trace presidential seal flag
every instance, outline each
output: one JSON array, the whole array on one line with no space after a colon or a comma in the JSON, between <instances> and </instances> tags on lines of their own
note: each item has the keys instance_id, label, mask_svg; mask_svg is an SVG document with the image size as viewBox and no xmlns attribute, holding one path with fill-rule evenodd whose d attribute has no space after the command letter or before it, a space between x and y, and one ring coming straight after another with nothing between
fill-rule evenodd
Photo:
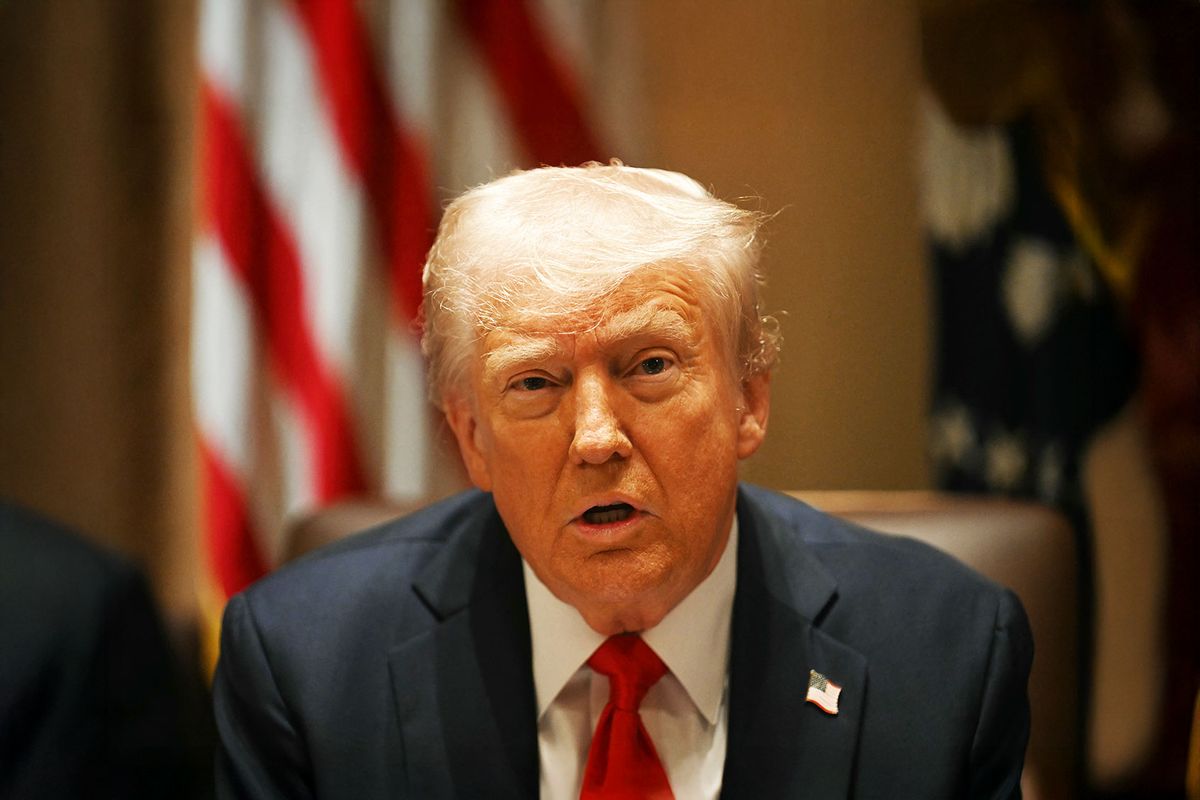
<instances>
[{"instance_id":1,"label":"presidential seal flag","mask_svg":"<svg viewBox=\"0 0 1200 800\"><path fill-rule=\"evenodd\" d=\"M816 705L828 714L834 715L838 714L838 701L842 688L841 686L832 682L824 675L814 670L810 670L809 684L806 697L806 701Z\"/></svg>"}]
</instances>

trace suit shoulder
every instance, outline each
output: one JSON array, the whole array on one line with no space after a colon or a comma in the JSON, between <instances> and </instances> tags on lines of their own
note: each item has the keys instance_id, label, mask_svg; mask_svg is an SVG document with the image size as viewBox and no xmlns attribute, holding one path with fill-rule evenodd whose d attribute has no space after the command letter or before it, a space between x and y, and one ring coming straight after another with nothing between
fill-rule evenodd
<instances>
[{"instance_id":1,"label":"suit shoulder","mask_svg":"<svg viewBox=\"0 0 1200 800\"><path fill-rule=\"evenodd\" d=\"M752 486L742 486L743 495L783 525L774 526L781 537L794 537L835 575L840 584L852 584L924 586L935 594L941 591L996 593L1003 591L1002 587L952 555L918 539L869 529L819 510L793 497Z\"/></svg>"},{"instance_id":2,"label":"suit shoulder","mask_svg":"<svg viewBox=\"0 0 1200 800\"><path fill-rule=\"evenodd\" d=\"M11 608L37 609L37 619L43 620L63 614L67 617L98 610L103 598L128 591L129 587L144 584L141 574L133 562L118 552L102 547L65 525L27 509L0 502L0 585L12 601Z\"/></svg>"},{"instance_id":3,"label":"suit shoulder","mask_svg":"<svg viewBox=\"0 0 1200 800\"><path fill-rule=\"evenodd\" d=\"M809 581L824 580L833 588L832 600L823 607L817 621L821 628L868 657L876 666L902 673L902 662L924 653L935 653L947 664L965 664L987 652L998 631L1011 639L1013 652L1029 654L1033 645L1027 619L1018 596L946 553L916 539L873 531L821 512L793 498L751 487L743 487L743 497L749 501L749 520L779 563L806 570L801 577ZM803 594L803 586L792 589Z\"/></svg>"}]
</instances>

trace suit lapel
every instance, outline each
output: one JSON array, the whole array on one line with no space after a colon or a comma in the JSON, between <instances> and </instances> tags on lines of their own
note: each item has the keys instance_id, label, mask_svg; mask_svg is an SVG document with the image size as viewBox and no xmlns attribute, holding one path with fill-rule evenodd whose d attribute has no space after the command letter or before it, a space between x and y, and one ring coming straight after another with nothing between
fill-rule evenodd
<instances>
[{"instance_id":1,"label":"suit lapel","mask_svg":"<svg viewBox=\"0 0 1200 800\"><path fill-rule=\"evenodd\" d=\"M866 662L862 655L817 628L822 614L836 599L836 584L826 570L802 546L792 532L781 531L779 522L743 493L739 497L739 542L737 592L734 608L731 640L729 737L722 796L726 798L757 797L846 797L850 795L866 684ZM837 715L828 714L806 700L810 670L818 671L842 687Z\"/></svg>"},{"instance_id":2,"label":"suit lapel","mask_svg":"<svg viewBox=\"0 0 1200 800\"><path fill-rule=\"evenodd\" d=\"M538 790L536 710L532 678L530 638L520 559L496 513L489 505L489 513L446 545L413 586L435 621L392 650L388 657L405 750L404 755L410 791L418 797L534 797Z\"/></svg>"},{"instance_id":3,"label":"suit lapel","mask_svg":"<svg viewBox=\"0 0 1200 800\"><path fill-rule=\"evenodd\" d=\"M487 514L476 518L446 544L413 585L421 620L403 622L411 634L388 654L410 793L419 797L536 797L538 792L537 733L527 609L519 556L490 503ZM836 599L836 582L782 522L741 491L738 503L739 525L738 577L731 636L729 737L722 795L726 798L786 796L847 797L851 792L866 683L866 662L862 655L819 630L821 616ZM837 715L830 715L806 700L809 671L815 669L842 687Z\"/></svg>"}]
</instances>

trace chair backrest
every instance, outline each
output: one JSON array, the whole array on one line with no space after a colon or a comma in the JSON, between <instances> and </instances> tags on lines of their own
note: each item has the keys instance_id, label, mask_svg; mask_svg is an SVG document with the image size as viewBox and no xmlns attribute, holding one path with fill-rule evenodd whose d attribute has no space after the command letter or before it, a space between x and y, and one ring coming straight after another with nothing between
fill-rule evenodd
<instances>
[{"instance_id":1,"label":"chair backrest","mask_svg":"<svg viewBox=\"0 0 1200 800\"><path fill-rule=\"evenodd\" d=\"M1079 664L1076 544L1070 526L1059 513L1032 503L930 492L884 491L803 491L790 494L829 513L879 531L920 539L951 555L996 582L1012 589L1020 598L1028 614L1035 641L1035 656L1029 687L1032 721L1031 736L1026 765L1025 798L1062 798L1075 796L1080 743L1078 680Z\"/></svg>"},{"instance_id":2,"label":"chair backrest","mask_svg":"<svg viewBox=\"0 0 1200 800\"><path fill-rule=\"evenodd\" d=\"M314 550L337 541L347 536L412 512L426 505L425 501L405 503L370 497L359 497L344 500L292 518L285 527L280 559L281 564L290 562Z\"/></svg>"},{"instance_id":3,"label":"chair backrest","mask_svg":"<svg viewBox=\"0 0 1200 800\"><path fill-rule=\"evenodd\" d=\"M931 492L873 491L791 492L791 494L827 512L872 529L917 538L943 550L998 583L1014 590L1026 608L1035 638L1035 658L1030 681L1032 728L1024 783L1026 800L1075 797L1075 767L1079 754L1077 678L1078 672L1075 544L1070 526L1059 514L1036 504L986 498L967 498ZM354 532L414 510L420 504L398 504L371 498L342 502L293 521L287 532L282 555L285 562Z\"/></svg>"}]
</instances>

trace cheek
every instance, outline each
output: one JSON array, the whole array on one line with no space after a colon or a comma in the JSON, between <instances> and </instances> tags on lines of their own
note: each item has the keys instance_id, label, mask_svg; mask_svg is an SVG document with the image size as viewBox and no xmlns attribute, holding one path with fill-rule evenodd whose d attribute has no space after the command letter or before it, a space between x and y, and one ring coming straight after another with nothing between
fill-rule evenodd
<instances>
[{"instance_id":1,"label":"cheek","mask_svg":"<svg viewBox=\"0 0 1200 800\"><path fill-rule=\"evenodd\" d=\"M695 398L662 410L652 426L646 426L643 453L658 477L664 484L672 484L676 495L687 500L689 505L709 506L714 497L723 497L736 479L737 457L737 432L733 408L722 397L711 395Z\"/></svg>"},{"instance_id":2,"label":"cheek","mask_svg":"<svg viewBox=\"0 0 1200 800\"><path fill-rule=\"evenodd\" d=\"M548 420L517 423L495 428L489 463L495 499L506 519L527 518L533 520L540 513L546 513L552 501L569 443L565 443L557 425Z\"/></svg>"},{"instance_id":3,"label":"cheek","mask_svg":"<svg viewBox=\"0 0 1200 800\"><path fill-rule=\"evenodd\" d=\"M568 443L559 424L550 417L534 421L502 422L493 426L492 458L493 470L519 472L534 474L545 468L560 451L565 454Z\"/></svg>"},{"instance_id":4,"label":"cheek","mask_svg":"<svg viewBox=\"0 0 1200 800\"><path fill-rule=\"evenodd\" d=\"M670 412L667 418L675 420L681 439L686 441L685 449L708 461L734 457L736 446L736 405L731 395L708 385L681 399L677 407Z\"/></svg>"}]
</instances>

